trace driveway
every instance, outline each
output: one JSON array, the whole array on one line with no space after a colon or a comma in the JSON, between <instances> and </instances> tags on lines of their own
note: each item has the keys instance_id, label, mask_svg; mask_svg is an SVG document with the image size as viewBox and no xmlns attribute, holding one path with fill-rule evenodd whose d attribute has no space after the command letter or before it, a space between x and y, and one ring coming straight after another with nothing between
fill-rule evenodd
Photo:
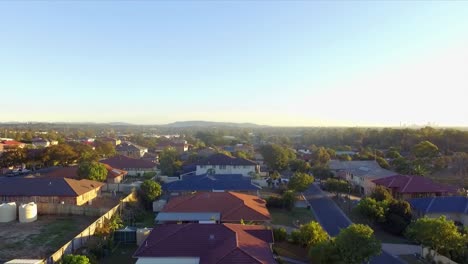
<instances>
[{"instance_id":1,"label":"driveway","mask_svg":"<svg viewBox=\"0 0 468 264\"><path fill-rule=\"evenodd\" d=\"M350 220L332 200L315 184L313 184L303 193L311 206L311 208L316 217L318 221L327 232L331 236L336 236L340 230L347 227L352 223ZM370 263L375 264L379 264L406 263L401 260L391 255L384 250L382 250L382 254L371 259Z\"/></svg>"}]
</instances>

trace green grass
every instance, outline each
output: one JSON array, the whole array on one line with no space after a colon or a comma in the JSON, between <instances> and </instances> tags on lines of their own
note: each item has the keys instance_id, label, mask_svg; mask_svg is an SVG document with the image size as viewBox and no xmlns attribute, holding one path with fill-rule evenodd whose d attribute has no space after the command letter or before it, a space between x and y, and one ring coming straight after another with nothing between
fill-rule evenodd
<instances>
[{"instance_id":1,"label":"green grass","mask_svg":"<svg viewBox=\"0 0 468 264\"><path fill-rule=\"evenodd\" d=\"M304 224L316 220L311 210L304 208L294 208L290 211L284 209L272 208L269 209L272 219L272 224L289 226L294 227L297 220L299 220L300 224Z\"/></svg>"},{"instance_id":2,"label":"green grass","mask_svg":"<svg viewBox=\"0 0 468 264\"><path fill-rule=\"evenodd\" d=\"M137 250L138 246L134 245L119 245L110 255L100 260L100 263L105 264L124 264L131 263L129 264L135 263L137 259L132 258L132 256L135 252Z\"/></svg>"},{"instance_id":3,"label":"green grass","mask_svg":"<svg viewBox=\"0 0 468 264\"><path fill-rule=\"evenodd\" d=\"M301 261L308 262L308 253L306 248L301 247L297 245L292 244L288 242L281 242L273 244L273 248L278 255L281 256L290 258Z\"/></svg>"},{"instance_id":4,"label":"green grass","mask_svg":"<svg viewBox=\"0 0 468 264\"><path fill-rule=\"evenodd\" d=\"M76 225L76 221L70 218L68 219L61 219L44 226L41 230L41 234L34 234L30 235L26 238L32 245L42 246L46 245L51 248L57 248L62 247L64 243L69 241L63 238L78 234L82 230L77 230Z\"/></svg>"},{"instance_id":5,"label":"green grass","mask_svg":"<svg viewBox=\"0 0 468 264\"><path fill-rule=\"evenodd\" d=\"M145 211L145 213L141 220L135 223L135 226L138 227L153 227L155 224L155 213L151 211Z\"/></svg>"}]
</instances>

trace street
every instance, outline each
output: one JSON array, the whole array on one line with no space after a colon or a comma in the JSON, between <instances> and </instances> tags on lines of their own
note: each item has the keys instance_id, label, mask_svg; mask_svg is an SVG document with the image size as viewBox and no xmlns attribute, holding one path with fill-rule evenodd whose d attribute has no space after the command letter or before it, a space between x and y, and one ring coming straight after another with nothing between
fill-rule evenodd
<instances>
[{"instance_id":1,"label":"street","mask_svg":"<svg viewBox=\"0 0 468 264\"><path fill-rule=\"evenodd\" d=\"M322 191L316 184L313 184L303 193L306 198L310 204L313 212L316 216L317 220L328 233L331 236L336 236L342 228L346 228L348 226L352 223L349 219L341 210L335 203L334 201L325 195ZM391 255L384 251L382 251L382 254L371 259L370 263L374 264L378 264L405 263L397 258Z\"/></svg>"}]
</instances>

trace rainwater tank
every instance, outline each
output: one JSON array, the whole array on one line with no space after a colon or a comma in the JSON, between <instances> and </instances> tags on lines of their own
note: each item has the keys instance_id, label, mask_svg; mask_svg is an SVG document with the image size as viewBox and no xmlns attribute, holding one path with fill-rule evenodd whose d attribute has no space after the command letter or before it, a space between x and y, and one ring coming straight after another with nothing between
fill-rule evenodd
<instances>
[{"instance_id":1,"label":"rainwater tank","mask_svg":"<svg viewBox=\"0 0 468 264\"><path fill-rule=\"evenodd\" d=\"M12 202L8 203L4 203L0 204L0 222L3 223L10 222L16 220L16 211L17 207L15 202Z\"/></svg>"},{"instance_id":2,"label":"rainwater tank","mask_svg":"<svg viewBox=\"0 0 468 264\"><path fill-rule=\"evenodd\" d=\"M37 205L34 203L33 202L26 204L22 204L19 208L19 222L21 223L25 223L34 222L36 219L37 221Z\"/></svg>"},{"instance_id":3,"label":"rainwater tank","mask_svg":"<svg viewBox=\"0 0 468 264\"><path fill-rule=\"evenodd\" d=\"M137 229L136 234L136 242L138 246L139 246L145 241L147 237L150 233L152 230L152 228L145 228L147 227L141 229Z\"/></svg>"}]
</instances>

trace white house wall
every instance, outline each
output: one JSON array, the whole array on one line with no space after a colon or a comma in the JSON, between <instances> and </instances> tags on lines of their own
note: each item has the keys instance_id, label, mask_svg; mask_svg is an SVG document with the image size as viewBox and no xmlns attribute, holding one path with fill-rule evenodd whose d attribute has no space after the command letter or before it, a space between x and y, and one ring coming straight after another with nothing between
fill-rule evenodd
<instances>
[{"instance_id":1,"label":"white house wall","mask_svg":"<svg viewBox=\"0 0 468 264\"><path fill-rule=\"evenodd\" d=\"M196 170L196 175L201 175L205 174L209 171L207 170L213 169L215 170L215 174L241 174L244 176L250 176L249 173L254 172L255 174L256 169L254 165L246 166L223 166L215 165L217 166L211 165L197 165Z\"/></svg>"}]
</instances>

